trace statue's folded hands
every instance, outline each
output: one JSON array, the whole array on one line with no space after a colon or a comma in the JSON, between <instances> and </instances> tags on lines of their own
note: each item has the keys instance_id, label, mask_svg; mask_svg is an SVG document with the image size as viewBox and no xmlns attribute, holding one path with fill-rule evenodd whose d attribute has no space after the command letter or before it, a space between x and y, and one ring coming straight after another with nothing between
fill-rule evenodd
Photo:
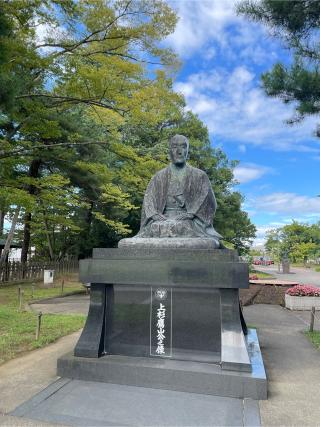
<instances>
[{"instance_id":1,"label":"statue's folded hands","mask_svg":"<svg viewBox=\"0 0 320 427\"><path fill-rule=\"evenodd\" d=\"M177 221L186 220L193 220L195 217L195 215L191 213L185 213L178 215L176 218Z\"/></svg>"},{"instance_id":2,"label":"statue's folded hands","mask_svg":"<svg viewBox=\"0 0 320 427\"><path fill-rule=\"evenodd\" d=\"M153 215L151 219L153 220L151 221L166 221L167 219L164 215L160 214L156 214L154 215Z\"/></svg>"}]
</instances>

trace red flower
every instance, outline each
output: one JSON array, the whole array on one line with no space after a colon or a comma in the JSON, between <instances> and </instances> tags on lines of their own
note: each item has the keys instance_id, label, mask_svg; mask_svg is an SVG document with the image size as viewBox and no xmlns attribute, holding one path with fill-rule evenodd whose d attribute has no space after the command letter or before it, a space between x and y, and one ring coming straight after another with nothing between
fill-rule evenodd
<instances>
[{"instance_id":1,"label":"red flower","mask_svg":"<svg viewBox=\"0 0 320 427\"><path fill-rule=\"evenodd\" d=\"M310 285L297 285L288 289L285 293L292 296L305 296L320 297L320 288Z\"/></svg>"}]
</instances>

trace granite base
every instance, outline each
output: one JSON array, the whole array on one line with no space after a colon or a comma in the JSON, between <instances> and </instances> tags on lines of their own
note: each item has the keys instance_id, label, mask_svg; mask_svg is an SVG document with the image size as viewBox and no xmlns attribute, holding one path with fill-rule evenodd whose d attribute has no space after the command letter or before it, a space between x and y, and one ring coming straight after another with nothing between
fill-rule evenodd
<instances>
[{"instance_id":1,"label":"granite base","mask_svg":"<svg viewBox=\"0 0 320 427\"><path fill-rule=\"evenodd\" d=\"M143 238L136 237L132 238L127 238L120 240L118 244L118 248L124 248L131 249L129 248L142 249L186 249L195 250L200 249L211 250L220 248L220 243L218 239L212 238Z\"/></svg>"},{"instance_id":2,"label":"granite base","mask_svg":"<svg viewBox=\"0 0 320 427\"><path fill-rule=\"evenodd\" d=\"M266 376L256 331L251 329L246 337L248 351L252 368L252 372L225 371L217 364L154 358L135 357L115 355L109 355L99 358L93 358L77 357L70 354L64 356L58 360L57 374L62 377L80 380L104 382L124 385L145 387L203 394L239 398L267 399L267 383Z\"/></svg>"},{"instance_id":3,"label":"granite base","mask_svg":"<svg viewBox=\"0 0 320 427\"><path fill-rule=\"evenodd\" d=\"M55 382L13 411L10 415L21 418L19 425L31 425L42 426L50 423L81 427L94 426L106 426L113 427L117 426L146 427L154 426L181 427L219 427L223 426L244 427L257 427L261 425L258 401L250 399L240 399L202 395L172 391L86 381L64 379L60 379Z\"/></svg>"}]
</instances>

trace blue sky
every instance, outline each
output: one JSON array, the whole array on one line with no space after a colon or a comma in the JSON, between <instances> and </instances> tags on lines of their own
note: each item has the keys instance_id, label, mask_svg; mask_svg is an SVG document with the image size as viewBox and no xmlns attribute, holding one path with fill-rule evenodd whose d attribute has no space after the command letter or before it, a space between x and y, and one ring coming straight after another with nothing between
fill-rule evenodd
<instances>
[{"instance_id":1,"label":"blue sky","mask_svg":"<svg viewBox=\"0 0 320 427\"><path fill-rule=\"evenodd\" d=\"M179 20L176 30L165 42L179 54L183 64L174 85L176 91L183 93L187 102L187 107L197 114L208 127L213 145L221 147L231 159L236 159L241 162L235 170L235 177L240 183L237 187L245 197L243 207L249 214L258 231L255 244L262 244L266 230L286 225L294 219L303 222L314 222L320 220L320 186L319 177L320 155L320 139L313 135L317 123L316 118L309 118L299 125L289 126L284 122L293 115L293 105L284 105L280 100L267 97L261 88L260 75L271 68L278 60L289 65L292 57L279 40L272 38L265 27L237 16L235 12L235 1L221 0L182 0L169 2L177 12Z\"/></svg>"}]
</instances>

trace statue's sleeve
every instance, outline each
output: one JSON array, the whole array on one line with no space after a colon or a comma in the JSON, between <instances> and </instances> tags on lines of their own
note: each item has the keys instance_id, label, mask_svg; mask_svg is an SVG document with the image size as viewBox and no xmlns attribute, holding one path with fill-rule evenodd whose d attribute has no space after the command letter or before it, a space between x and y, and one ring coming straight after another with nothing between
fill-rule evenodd
<instances>
[{"instance_id":1,"label":"statue's sleeve","mask_svg":"<svg viewBox=\"0 0 320 427\"><path fill-rule=\"evenodd\" d=\"M141 216L141 227L145 226L151 217L157 213L158 213L157 192L157 176L155 175L150 181L147 187L144 197Z\"/></svg>"},{"instance_id":2,"label":"statue's sleeve","mask_svg":"<svg viewBox=\"0 0 320 427\"><path fill-rule=\"evenodd\" d=\"M208 177L205 173L201 173L200 177L196 181L197 194L191 204L189 211L199 218L201 221L207 225L212 225L213 219L216 209L216 201L214 193L212 189L211 183Z\"/></svg>"}]
</instances>

